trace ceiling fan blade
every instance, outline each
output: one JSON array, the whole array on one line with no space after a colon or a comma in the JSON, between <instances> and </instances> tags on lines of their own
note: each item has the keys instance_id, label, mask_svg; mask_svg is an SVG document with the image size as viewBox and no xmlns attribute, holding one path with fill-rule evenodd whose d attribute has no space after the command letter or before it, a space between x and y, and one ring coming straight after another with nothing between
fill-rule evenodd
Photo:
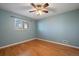
<instances>
[{"instance_id":1,"label":"ceiling fan blade","mask_svg":"<svg viewBox=\"0 0 79 59\"><path fill-rule=\"evenodd\" d=\"M49 6L49 5L50 4L46 3L42 6L45 8Z\"/></svg>"},{"instance_id":2,"label":"ceiling fan blade","mask_svg":"<svg viewBox=\"0 0 79 59\"><path fill-rule=\"evenodd\" d=\"M31 11L28 12L35 12L35 10Z\"/></svg>"},{"instance_id":3,"label":"ceiling fan blade","mask_svg":"<svg viewBox=\"0 0 79 59\"><path fill-rule=\"evenodd\" d=\"M30 4L35 8L36 8L35 4L33 3Z\"/></svg>"},{"instance_id":4,"label":"ceiling fan blade","mask_svg":"<svg viewBox=\"0 0 79 59\"><path fill-rule=\"evenodd\" d=\"M48 11L44 10L43 11L43 12L48 13Z\"/></svg>"},{"instance_id":5,"label":"ceiling fan blade","mask_svg":"<svg viewBox=\"0 0 79 59\"><path fill-rule=\"evenodd\" d=\"M35 12L33 11L28 11L31 12Z\"/></svg>"}]
</instances>

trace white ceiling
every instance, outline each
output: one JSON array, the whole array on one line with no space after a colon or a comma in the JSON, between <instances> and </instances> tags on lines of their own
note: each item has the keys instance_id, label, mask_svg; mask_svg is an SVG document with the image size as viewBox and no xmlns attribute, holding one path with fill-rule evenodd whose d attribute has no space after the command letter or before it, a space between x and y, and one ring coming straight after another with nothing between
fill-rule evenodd
<instances>
[{"instance_id":1,"label":"white ceiling","mask_svg":"<svg viewBox=\"0 0 79 59\"><path fill-rule=\"evenodd\" d=\"M0 9L1 9L12 12L25 16L35 19L35 20L44 18L52 15L56 15L62 13L73 10L78 9L79 9L79 3L49 3L49 8L52 8L53 10L53 6L54 8L55 6L54 11L50 10L49 13L41 15L37 15L34 13L29 13L28 11L32 9L32 5L31 7L30 3L0 3Z\"/></svg>"}]
</instances>

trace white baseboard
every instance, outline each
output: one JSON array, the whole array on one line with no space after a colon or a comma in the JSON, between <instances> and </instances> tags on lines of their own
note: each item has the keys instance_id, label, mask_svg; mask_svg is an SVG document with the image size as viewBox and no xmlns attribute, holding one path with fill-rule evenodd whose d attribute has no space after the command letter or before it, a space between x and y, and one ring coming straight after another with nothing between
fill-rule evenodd
<instances>
[{"instance_id":1,"label":"white baseboard","mask_svg":"<svg viewBox=\"0 0 79 59\"><path fill-rule=\"evenodd\" d=\"M21 44L32 40L36 40L35 39L44 41L52 43L58 44L70 47L79 49L79 47L71 45L61 43L57 42L44 39L37 38L34 38L30 39L19 42L7 45L0 47L0 49L1 49L13 46L19 44Z\"/></svg>"},{"instance_id":2,"label":"white baseboard","mask_svg":"<svg viewBox=\"0 0 79 59\"><path fill-rule=\"evenodd\" d=\"M20 42L14 43L7 45L0 47L0 49L1 49L13 46L15 45L24 43L35 39L37 38L33 38L31 39L25 40Z\"/></svg>"},{"instance_id":3,"label":"white baseboard","mask_svg":"<svg viewBox=\"0 0 79 59\"><path fill-rule=\"evenodd\" d=\"M53 43L62 45L74 48L79 49L79 47L75 46L62 43L57 42L44 39L36 38L36 39L44 41Z\"/></svg>"}]
</instances>

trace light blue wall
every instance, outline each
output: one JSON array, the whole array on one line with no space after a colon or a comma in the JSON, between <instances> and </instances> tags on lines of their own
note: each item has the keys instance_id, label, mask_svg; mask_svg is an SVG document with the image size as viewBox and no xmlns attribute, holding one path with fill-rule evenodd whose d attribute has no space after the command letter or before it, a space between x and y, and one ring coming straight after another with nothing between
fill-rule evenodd
<instances>
[{"instance_id":1,"label":"light blue wall","mask_svg":"<svg viewBox=\"0 0 79 59\"><path fill-rule=\"evenodd\" d=\"M75 10L73 11L72 11L61 14L54 16L49 17L38 21L38 27L37 25L38 29L38 37L40 38L49 40L58 42L72 45L77 46L79 47L79 10Z\"/></svg>"},{"instance_id":2,"label":"light blue wall","mask_svg":"<svg viewBox=\"0 0 79 59\"><path fill-rule=\"evenodd\" d=\"M36 27L36 22L35 21L31 21L33 20L27 17L25 17L12 13L6 11L0 10L0 46L2 46L10 44L17 42L18 42L29 39L34 38L36 33L35 30L36 32L36 28L35 25ZM17 30L15 28L14 18L13 18L9 16L14 16L19 17L26 20L27 21L29 26L28 29L23 31Z\"/></svg>"},{"instance_id":3,"label":"light blue wall","mask_svg":"<svg viewBox=\"0 0 79 59\"><path fill-rule=\"evenodd\" d=\"M72 45L77 46L79 46L79 10L75 10L75 11L68 12L58 15L49 17L38 21L34 21L34 19L32 22L32 19L27 17L22 16L9 12L1 10L0 11L0 46L5 46L3 45L11 44L17 42L18 42L29 39L37 37L44 39L45 39L58 42ZM14 18L10 17L10 16L14 16L19 17L26 20L28 22L29 26L27 30L22 31L18 31L15 29L14 22ZM67 42L64 42L65 41Z\"/></svg>"}]
</instances>

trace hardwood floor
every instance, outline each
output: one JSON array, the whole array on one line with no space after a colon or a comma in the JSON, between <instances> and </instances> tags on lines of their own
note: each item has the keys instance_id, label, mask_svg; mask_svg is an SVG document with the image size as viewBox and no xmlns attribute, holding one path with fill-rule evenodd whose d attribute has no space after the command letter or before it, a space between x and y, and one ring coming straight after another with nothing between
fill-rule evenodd
<instances>
[{"instance_id":1,"label":"hardwood floor","mask_svg":"<svg viewBox=\"0 0 79 59\"><path fill-rule=\"evenodd\" d=\"M35 40L30 41L22 44L20 44L13 46L5 48L0 50L0 55L3 56L79 56L79 49L71 48L66 46L60 45L54 43L50 43L48 42L35 39Z\"/></svg>"}]
</instances>

